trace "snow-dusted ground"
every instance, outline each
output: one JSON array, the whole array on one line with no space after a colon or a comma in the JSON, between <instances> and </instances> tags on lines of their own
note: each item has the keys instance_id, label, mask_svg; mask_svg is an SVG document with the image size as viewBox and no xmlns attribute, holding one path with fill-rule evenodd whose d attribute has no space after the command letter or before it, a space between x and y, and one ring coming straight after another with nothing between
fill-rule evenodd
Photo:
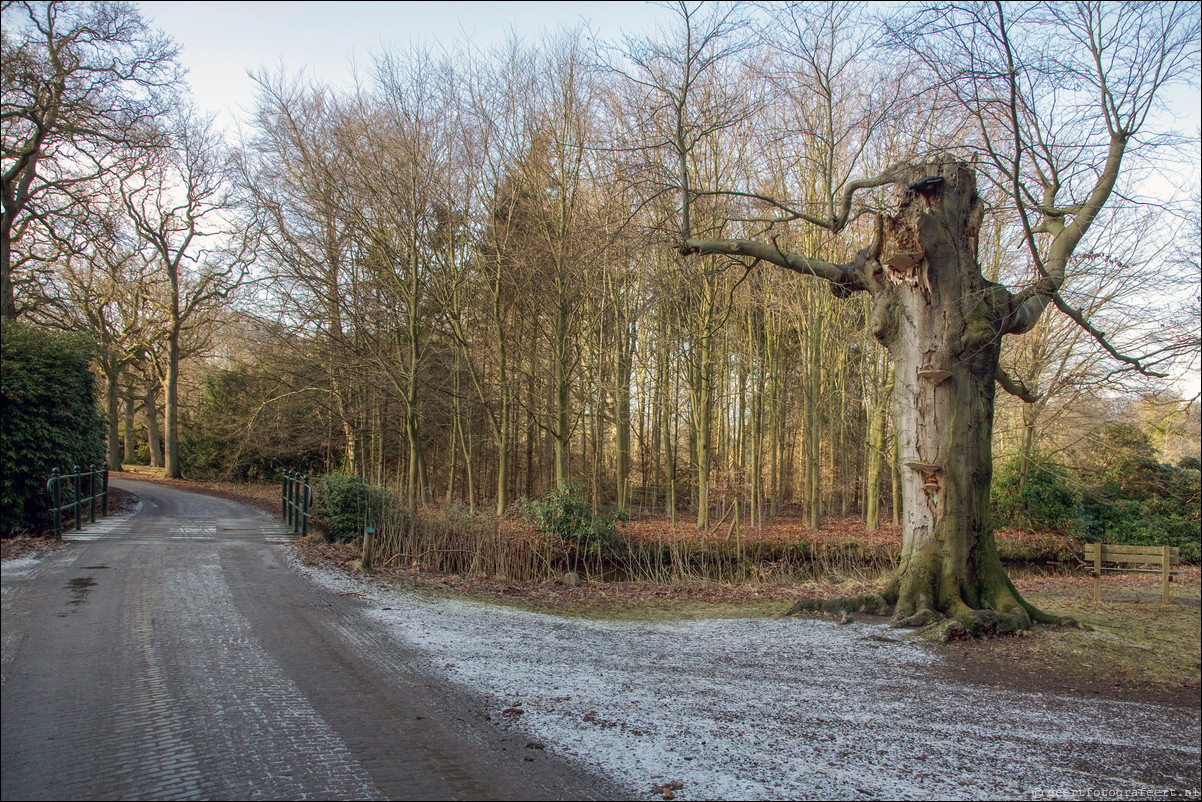
<instances>
[{"instance_id":1,"label":"snow-dusted ground","mask_svg":"<svg viewBox=\"0 0 1202 802\"><path fill-rule=\"evenodd\" d=\"M885 626L796 619L709 620L663 623L603 623L573 620L454 600L426 598L327 570L299 569L332 590L364 593L369 615L400 641L421 650L428 668L486 697L491 718L518 729L545 748L587 763L628 786L632 797L648 798L651 787L682 780L678 799L936 799L1197 796L1200 776L1200 720L1196 710L1037 693L1018 693L959 682L928 648Z\"/></svg>"}]
</instances>

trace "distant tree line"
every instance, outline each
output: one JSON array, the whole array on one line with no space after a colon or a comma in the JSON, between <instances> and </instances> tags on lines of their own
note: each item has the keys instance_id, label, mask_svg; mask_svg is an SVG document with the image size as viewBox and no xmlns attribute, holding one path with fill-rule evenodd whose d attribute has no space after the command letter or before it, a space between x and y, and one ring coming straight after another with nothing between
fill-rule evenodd
<instances>
[{"instance_id":1,"label":"distant tree line","mask_svg":"<svg viewBox=\"0 0 1202 802\"><path fill-rule=\"evenodd\" d=\"M234 148L187 100L172 42L144 24L134 6L103 3L11 3L4 9L4 317L81 333L96 343L111 468L134 460L162 466L172 475L272 478L283 468L353 475L397 490L410 508L454 502L476 512L504 513L515 500L571 490L592 507L685 516L703 529L734 513L750 526L790 510L817 528L825 516L860 515L871 528L900 517L903 481L893 412L894 362L870 332L868 300L838 298L824 283L729 256L681 254L681 215L693 237L761 237L834 264L853 259L853 247L813 222L835 218L850 181L955 147L982 160L980 262L988 280L1020 286L1037 270L1029 254L1013 247L1020 233L1006 175L985 158L1000 125L907 59L885 57L862 6L681 9L658 35L605 49L573 31L485 50L383 49L355 91L335 91L301 75L263 72L247 139ZM1016 524L1037 513L1029 491L1054 477L1077 502L1113 500L1100 469L1073 485L1079 466L1109 464L1122 453L1105 424L1141 410L1144 434L1173 430L1196 458L1198 405L1152 374L1197 368L1197 239L1170 233L1197 215L1197 193L1183 205L1112 204L1070 260L1064 303L1123 354L1139 354L1142 373L1112 356L1072 316L1046 314L1028 335L1007 339L1001 364L1026 392L999 400L994 450L1003 471L994 509ZM1083 184L1100 139L1047 154L1067 185ZM873 237L874 213L891 202L870 188L845 225L865 243ZM1188 39L1164 63L1165 79L1197 79Z\"/></svg>"}]
</instances>

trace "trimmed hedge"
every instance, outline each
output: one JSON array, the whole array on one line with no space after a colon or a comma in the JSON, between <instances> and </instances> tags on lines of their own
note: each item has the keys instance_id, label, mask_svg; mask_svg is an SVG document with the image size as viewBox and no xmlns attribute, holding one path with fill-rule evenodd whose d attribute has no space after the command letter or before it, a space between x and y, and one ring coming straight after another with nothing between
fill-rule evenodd
<instances>
[{"instance_id":1,"label":"trimmed hedge","mask_svg":"<svg viewBox=\"0 0 1202 802\"><path fill-rule=\"evenodd\" d=\"M16 321L4 320L0 322L0 397L3 405L0 414L0 531L6 536L37 531L47 526L49 506L45 486L53 467L68 472L74 465L104 464L106 423L96 404L95 378L88 366L94 346L81 337L41 329Z\"/></svg>"}]
</instances>

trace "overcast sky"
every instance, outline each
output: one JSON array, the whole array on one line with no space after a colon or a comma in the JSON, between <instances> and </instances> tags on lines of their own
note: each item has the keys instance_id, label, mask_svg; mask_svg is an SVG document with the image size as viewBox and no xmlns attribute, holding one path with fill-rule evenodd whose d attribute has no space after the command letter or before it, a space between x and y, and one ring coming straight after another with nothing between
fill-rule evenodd
<instances>
[{"instance_id":1,"label":"overcast sky","mask_svg":"<svg viewBox=\"0 0 1202 802\"><path fill-rule=\"evenodd\" d=\"M181 62L190 71L188 79L200 108L219 113L220 124L229 128L242 110L252 108L255 91L246 71L283 64L291 73L305 67L314 78L336 86L348 84L352 65L370 66L370 53L388 44L408 45L411 41L452 46L465 38L485 47L503 40L511 30L522 36L536 36L544 29L552 30L588 23L602 39L616 39L623 33L639 33L670 14L666 9L641 2L174 2L139 2L144 17L173 37L182 47Z\"/></svg>"}]
</instances>

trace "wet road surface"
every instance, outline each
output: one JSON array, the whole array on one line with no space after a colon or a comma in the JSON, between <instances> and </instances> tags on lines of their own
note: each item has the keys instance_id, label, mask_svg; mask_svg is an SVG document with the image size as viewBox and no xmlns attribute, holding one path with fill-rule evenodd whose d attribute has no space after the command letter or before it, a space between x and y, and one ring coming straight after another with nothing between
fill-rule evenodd
<instances>
[{"instance_id":1,"label":"wet road surface","mask_svg":"<svg viewBox=\"0 0 1202 802\"><path fill-rule=\"evenodd\" d=\"M417 669L411 656L358 615L360 600L313 586L288 567L284 526L263 512L236 502L147 483L113 479L112 485L139 495L144 505L133 517L107 519L68 535L62 548L41 558L6 562L3 575L2 702L2 799L604 799L621 794L616 787L542 751L526 749L525 740L484 720L478 700Z\"/></svg>"}]
</instances>

